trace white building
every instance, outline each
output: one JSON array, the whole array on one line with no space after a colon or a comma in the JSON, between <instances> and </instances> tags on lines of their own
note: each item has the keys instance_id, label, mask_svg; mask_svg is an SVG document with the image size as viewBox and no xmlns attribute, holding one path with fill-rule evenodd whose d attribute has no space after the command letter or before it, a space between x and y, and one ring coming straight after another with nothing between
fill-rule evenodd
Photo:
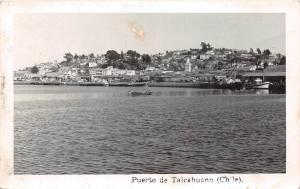
<instances>
[{"instance_id":1,"label":"white building","mask_svg":"<svg viewBox=\"0 0 300 189\"><path fill-rule=\"evenodd\" d=\"M89 72L91 77L91 81L95 82L99 82L103 81L102 76L103 78L104 69L98 68L93 68L95 69L90 69Z\"/></svg>"},{"instance_id":2,"label":"white building","mask_svg":"<svg viewBox=\"0 0 300 189\"><path fill-rule=\"evenodd\" d=\"M240 55L242 56L240 57L245 58L251 58L253 55L252 54L244 53Z\"/></svg>"},{"instance_id":3,"label":"white building","mask_svg":"<svg viewBox=\"0 0 300 189\"><path fill-rule=\"evenodd\" d=\"M197 55L193 55L192 54L191 59L197 59Z\"/></svg>"},{"instance_id":4,"label":"white building","mask_svg":"<svg viewBox=\"0 0 300 189\"><path fill-rule=\"evenodd\" d=\"M187 58L185 66L185 71L187 72L191 72L192 71L191 66L192 68L192 63L191 65L190 60L191 59Z\"/></svg>"},{"instance_id":5,"label":"white building","mask_svg":"<svg viewBox=\"0 0 300 189\"><path fill-rule=\"evenodd\" d=\"M95 62L89 62L88 64L89 68L92 68L97 67L97 63Z\"/></svg>"},{"instance_id":6,"label":"white building","mask_svg":"<svg viewBox=\"0 0 300 189\"><path fill-rule=\"evenodd\" d=\"M154 67L150 66L149 66L144 70L147 71L151 72L154 71L158 71L158 69Z\"/></svg>"},{"instance_id":7,"label":"white building","mask_svg":"<svg viewBox=\"0 0 300 189\"><path fill-rule=\"evenodd\" d=\"M94 69L89 69L89 74L92 75L97 75L102 76L103 74L103 69L99 68L92 68Z\"/></svg>"},{"instance_id":8,"label":"white building","mask_svg":"<svg viewBox=\"0 0 300 189\"><path fill-rule=\"evenodd\" d=\"M200 60L208 60L210 57L210 55L206 54L201 54L200 56Z\"/></svg>"},{"instance_id":9,"label":"white building","mask_svg":"<svg viewBox=\"0 0 300 189\"><path fill-rule=\"evenodd\" d=\"M113 75L113 70L114 70L113 66L109 66L103 70L103 76L109 76Z\"/></svg>"},{"instance_id":10,"label":"white building","mask_svg":"<svg viewBox=\"0 0 300 189\"><path fill-rule=\"evenodd\" d=\"M208 55L214 55L216 53L212 50L210 50L205 53Z\"/></svg>"},{"instance_id":11,"label":"white building","mask_svg":"<svg viewBox=\"0 0 300 189\"><path fill-rule=\"evenodd\" d=\"M126 75L131 76L137 75L136 74L135 70L126 70Z\"/></svg>"},{"instance_id":12,"label":"white building","mask_svg":"<svg viewBox=\"0 0 300 189\"><path fill-rule=\"evenodd\" d=\"M105 76L117 76L121 75L134 76L135 74L135 70L125 70L121 69L113 68L113 66L110 66L102 70L102 75Z\"/></svg>"}]
</instances>

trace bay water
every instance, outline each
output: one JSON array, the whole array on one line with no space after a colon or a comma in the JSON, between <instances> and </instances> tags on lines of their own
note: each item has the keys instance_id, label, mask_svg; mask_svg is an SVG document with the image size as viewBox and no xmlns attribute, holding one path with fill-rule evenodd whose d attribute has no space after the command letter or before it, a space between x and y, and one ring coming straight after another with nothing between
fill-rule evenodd
<instances>
[{"instance_id":1,"label":"bay water","mask_svg":"<svg viewBox=\"0 0 300 189\"><path fill-rule=\"evenodd\" d=\"M221 173L285 173L286 147L285 94L270 94L266 90L254 91L240 91L208 89L173 88L152 88L154 95L146 96L128 96L128 87L117 87L49 86L17 85L13 87L15 92L14 107L14 174L149 174L198 174Z\"/></svg>"}]
</instances>

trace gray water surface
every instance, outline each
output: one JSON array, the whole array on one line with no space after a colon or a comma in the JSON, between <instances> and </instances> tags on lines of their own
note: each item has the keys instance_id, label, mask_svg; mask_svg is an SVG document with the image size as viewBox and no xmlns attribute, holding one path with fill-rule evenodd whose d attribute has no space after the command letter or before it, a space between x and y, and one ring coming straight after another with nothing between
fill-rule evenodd
<instances>
[{"instance_id":1,"label":"gray water surface","mask_svg":"<svg viewBox=\"0 0 300 189\"><path fill-rule=\"evenodd\" d=\"M136 174L147 173L176 174L241 173L285 173L286 154L285 95L268 94L268 91L238 91L203 89L169 88L151 88L155 92L150 96L128 97L127 92L130 88L122 87L92 87L70 86L15 86L14 149L14 164L15 174Z\"/></svg>"}]
</instances>

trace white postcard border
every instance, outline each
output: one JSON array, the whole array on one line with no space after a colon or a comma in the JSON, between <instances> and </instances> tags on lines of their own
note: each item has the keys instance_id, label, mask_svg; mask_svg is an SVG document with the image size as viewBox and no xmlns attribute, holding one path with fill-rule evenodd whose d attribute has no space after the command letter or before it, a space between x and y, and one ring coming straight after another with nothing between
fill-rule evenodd
<instances>
[{"instance_id":1,"label":"white postcard border","mask_svg":"<svg viewBox=\"0 0 300 189\"><path fill-rule=\"evenodd\" d=\"M1 33L0 44L0 72L1 76L0 89L1 98L0 121L1 142L0 151L0 188L7 188L34 189L47 188L141 188L199 188L203 187L208 188L299 188L300 172L300 159L299 153L300 149L299 130L300 107L299 94L299 73L300 69L299 64L300 36L299 1L293 0L285 1L281 0L267 1L223 1L219 0L209 1L160 1L156 2L152 1L53 1L44 1L5 1L0 4L0 29ZM162 12L171 13L286 13L286 37L287 75L286 112L287 153L286 160L286 174L208 174L192 175L196 177L208 177L216 180L221 176L233 176L242 178L243 183L218 184L216 181L212 184L174 184L170 183L166 184L132 184L130 179L134 176L139 177L152 177L158 179L163 176L169 178L174 175L13 175L13 168L13 88L13 19L15 14L22 13L141 13L139 12L164 13ZM175 175L178 176L192 176L190 175Z\"/></svg>"}]
</instances>

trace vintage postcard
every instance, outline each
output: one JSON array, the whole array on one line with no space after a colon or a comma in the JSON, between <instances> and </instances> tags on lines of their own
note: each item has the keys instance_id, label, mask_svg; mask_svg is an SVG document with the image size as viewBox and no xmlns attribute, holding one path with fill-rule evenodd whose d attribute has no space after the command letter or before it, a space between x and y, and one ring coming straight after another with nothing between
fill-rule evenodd
<instances>
[{"instance_id":1,"label":"vintage postcard","mask_svg":"<svg viewBox=\"0 0 300 189\"><path fill-rule=\"evenodd\" d=\"M68 188L251 188L300 188L299 129L299 52L300 38L299 0L279 1L210 1L158 1L128 1L5 1L0 4L0 32L1 114L0 121L1 146L0 187L9 189Z\"/></svg>"}]
</instances>

